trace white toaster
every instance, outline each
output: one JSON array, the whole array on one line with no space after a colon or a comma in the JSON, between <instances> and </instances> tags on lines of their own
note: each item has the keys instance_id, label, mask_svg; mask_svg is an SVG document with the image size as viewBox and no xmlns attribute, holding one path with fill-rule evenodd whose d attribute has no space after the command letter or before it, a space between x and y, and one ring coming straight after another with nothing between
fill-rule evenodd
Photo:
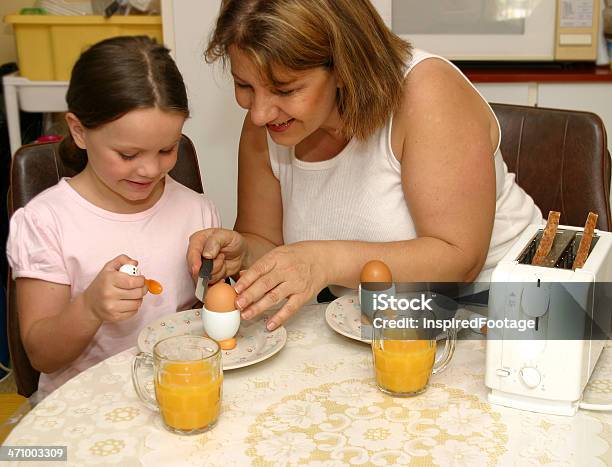
<instances>
[{"instance_id":1,"label":"white toaster","mask_svg":"<svg viewBox=\"0 0 612 467\"><path fill-rule=\"evenodd\" d=\"M553 248L547 258L547 266L535 266L530 264L543 232L543 225L530 225L498 264L493 273L489 295L489 321L502 320L530 322L533 328L521 331L501 326L488 329L487 335L485 384L490 390L488 397L490 403L531 411L562 415L574 415L578 409L583 392L612 328L612 233L596 230L588 257L583 267L572 271L571 267L584 229L570 226L558 226Z\"/></svg>"}]
</instances>

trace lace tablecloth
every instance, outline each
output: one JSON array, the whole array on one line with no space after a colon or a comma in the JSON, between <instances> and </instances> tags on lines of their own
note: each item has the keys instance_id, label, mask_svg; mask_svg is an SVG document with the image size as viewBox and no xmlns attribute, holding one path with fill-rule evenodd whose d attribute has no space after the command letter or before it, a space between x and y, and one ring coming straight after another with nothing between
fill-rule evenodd
<instances>
[{"instance_id":1,"label":"lace tablecloth","mask_svg":"<svg viewBox=\"0 0 612 467\"><path fill-rule=\"evenodd\" d=\"M453 360L446 371L433 377L429 389L418 397L403 399L386 396L375 388L370 346L338 335L327 326L324 316L325 305L306 306L287 326L288 342L284 349L273 357L256 365L225 373L222 413L217 426L208 433L191 437L174 435L163 429L158 414L151 412L138 399L131 384L130 367L136 348L126 351L108 359L70 381L43 401L22 420L6 441L5 445L68 445L68 465L172 466L185 465L275 465L302 464L327 466L352 464L361 465L521 466L538 465L599 466L612 465L612 414L582 411L573 417L542 415L491 405L486 401L484 341L460 340ZM612 347L607 347L587 388L592 394L612 398Z\"/></svg>"}]
</instances>

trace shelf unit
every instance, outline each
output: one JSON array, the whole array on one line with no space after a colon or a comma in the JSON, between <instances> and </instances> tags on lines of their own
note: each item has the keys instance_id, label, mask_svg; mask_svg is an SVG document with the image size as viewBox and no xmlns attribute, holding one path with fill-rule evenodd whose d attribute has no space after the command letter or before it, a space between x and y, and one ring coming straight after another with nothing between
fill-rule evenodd
<instances>
[{"instance_id":1,"label":"shelf unit","mask_svg":"<svg viewBox=\"0 0 612 467\"><path fill-rule=\"evenodd\" d=\"M68 87L68 81L32 81L13 73L3 77L3 84L11 155L13 156L21 145L21 132L19 116L20 111L50 113L67 111L65 98Z\"/></svg>"}]
</instances>

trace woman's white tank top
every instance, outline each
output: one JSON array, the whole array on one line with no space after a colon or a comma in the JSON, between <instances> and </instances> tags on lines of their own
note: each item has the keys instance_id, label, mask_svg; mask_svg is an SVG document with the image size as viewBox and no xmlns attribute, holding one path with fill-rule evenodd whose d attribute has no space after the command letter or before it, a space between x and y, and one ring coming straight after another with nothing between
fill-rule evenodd
<instances>
[{"instance_id":1,"label":"woman's white tank top","mask_svg":"<svg viewBox=\"0 0 612 467\"><path fill-rule=\"evenodd\" d=\"M415 227L402 190L400 163L393 154L391 147L392 116L385 125L374 133L367 141L359 141L355 138L351 139L342 151L331 159L319 162L306 162L295 158L295 147L285 147L274 143L269 134L267 140L272 171L280 183L283 211L283 236L285 244L308 240L354 240L372 242L385 242L416 239ZM530 223L542 223L542 214L531 199L515 182L515 175L508 172L500 151L499 141L494 155L496 174L496 213L488 255L482 272L477 281L488 281L493 268L508 250L516 238ZM415 49L406 74L425 59L438 58L450 63L460 74L464 76L454 65L444 58Z\"/></svg>"}]
</instances>

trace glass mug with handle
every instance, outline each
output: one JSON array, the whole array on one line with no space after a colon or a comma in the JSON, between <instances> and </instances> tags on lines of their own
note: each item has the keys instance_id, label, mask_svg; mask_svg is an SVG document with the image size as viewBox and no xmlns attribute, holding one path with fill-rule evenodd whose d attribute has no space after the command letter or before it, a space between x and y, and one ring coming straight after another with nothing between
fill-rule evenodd
<instances>
[{"instance_id":1,"label":"glass mug with handle","mask_svg":"<svg viewBox=\"0 0 612 467\"><path fill-rule=\"evenodd\" d=\"M435 319L432 312L417 310L379 310L374 313L372 349L376 383L381 391L392 396L405 397L418 395L426 390L431 376L444 370L453 356L456 343L456 330L450 329L445 335L445 345L440 355L436 358L436 352L438 344L434 330L425 326L425 321Z\"/></svg>"},{"instance_id":2,"label":"glass mug with handle","mask_svg":"<svg viewBox=\"0 0 612 467\"><path fill-rule=\"evenodd\" d=\"M151 409L160 412L164 425L169 431L179 434L198 434L206 431L214 426L219 416L221 403L223 375L220 349L217 342L207 337L191 335L181 335L165 338L154 345L152 354L141 352L135 357L132 368L132 379L136 393L145 405ZM147 391L141 374L144 366L153 367L153 381L155 392L155 398Z\"/></svg>"}]
</instances>

